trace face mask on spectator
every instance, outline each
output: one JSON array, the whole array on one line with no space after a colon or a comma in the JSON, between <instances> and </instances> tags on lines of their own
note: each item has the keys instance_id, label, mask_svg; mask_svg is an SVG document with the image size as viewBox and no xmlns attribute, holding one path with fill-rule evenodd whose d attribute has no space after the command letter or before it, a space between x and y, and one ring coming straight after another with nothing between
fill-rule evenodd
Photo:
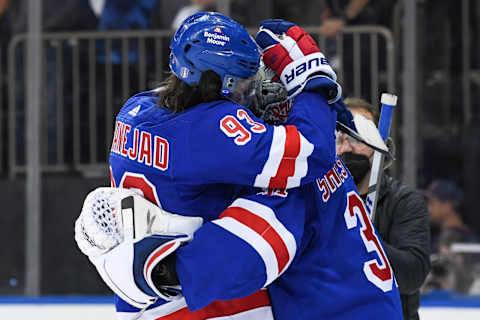
<instances>
[{"instance_id":1,"label":"face mask on spectator","mask_svg":"<svg viewBox=\"0 0 480 320\"><path fill-rule=\"evenodd\" d=\"M358 154L350 152L346 152L341 155L341 157L354 179L355 184L358 185L365 177L371 168L371 165L368 157L362 154Z\"/></svg>"}]
</instances>

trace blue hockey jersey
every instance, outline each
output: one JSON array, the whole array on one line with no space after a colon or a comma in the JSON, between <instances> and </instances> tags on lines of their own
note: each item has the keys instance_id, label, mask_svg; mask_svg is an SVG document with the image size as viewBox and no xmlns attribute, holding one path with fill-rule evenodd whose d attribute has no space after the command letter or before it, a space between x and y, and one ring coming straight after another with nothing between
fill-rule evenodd
<instances>
[{"instance_id":1,"label":"blue hockey jersey","mask_svg":"<svg viewBox=\"0 0 480 320\"><path fill-rule=\"evenodd\" d=\"M248 109L227 100L202 104L177 115L157 105L158 100L153 91L133 96L121 110L117 118L110 159L112 186L137 189L148 199L171 212L204 218L205 224L195 233L193 241L177 251L177 269L186 299L167 303L160 301L144 313L141 319L206 319L230 315L236 319L337 319L372 319L387 313L396 320L402 317L393 273L372 225L363 216L363 204L356 194L351 177L340 161L335 159L334 132L336 115L319 95L305 92L297 97L286 126L271 126L254 117ZM136 309L117 298L116 303L119 318L129 319ZM270 188L272 195L251 187ZM282 191L301 184L301 188ZM241 190L238 185L250 186Z\"/></svg>"},{"instance_id":2,"label":"blue hockey jersey","mask_svg":"<svg viewBox=\"0 0 480 320\"><path fill-rule=\"evenodd\" d=\"M296 125L276 126L264 124L247 109L229 101L220 101L201 104L180 114L173 114L167 109L157 106L158 99L153 91L136 95L127 101L117 117L111 152L111 165L134 168L156 178L175 183L174 187L178 185L199 185L215 183L225 183L281 189L295 187L313 180L325 172L335 156L334 149L334 131L336 115L320 95L306 93L298 98L293 108L290 121ZM123 177L116 177L120 181Z\"/></svg>"},{"instance_id":3,"label":"blue hockey jersey","mask_svg":"<svg viewBox=\"0 0 480 320\"><path fill-rule=\"evenodd\" d=\"M288 195L269 195L262 192L242 196L234 201L218 218L206 224L195 233L195 239L177 252L177 269L188 306L192 309L200 308L212 302L213 296L217 299L229 299L240 296L247 296L260 288L267 287L274 319L385 319L386 315L391 319L402 319L400 299L393 272L379 238L368 216L363 203L356 191L352 177L338 158L332 169L314 183L287 191Z\"/></svg>"}]
</instances>

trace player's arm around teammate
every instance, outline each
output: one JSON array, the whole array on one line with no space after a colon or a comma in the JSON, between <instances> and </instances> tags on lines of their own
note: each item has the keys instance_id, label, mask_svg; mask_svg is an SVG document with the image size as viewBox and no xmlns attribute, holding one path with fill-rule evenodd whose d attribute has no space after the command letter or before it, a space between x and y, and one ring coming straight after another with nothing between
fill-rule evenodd
<instances>
[{"instance_id":1,"label":"player's arm around teammate","mask_svg":"<svg viewBox=\"0 0 480 320\"><path fill-rule=\"evenodd\" d=\"M270 284L284 273L295 258L301 243L306 219L305 200L299 187L281 194L265 192L257 189L247 189L243 195L233 201L216 219L202 223L202 217L186 217L166 212L130 190L114 188L99 188L88 195L80 216L77 220L75 239L82 252L88 256L107 285L127 303L140 309L150 306L159 298L169 301L177 301L184 296L189 311L195 311L205 307L216 300L228 300L249 296ZM264 307L270 306L269 298L256 300ZM257 293L261 296L266 293Z\"/></svg>"}]
</instances>

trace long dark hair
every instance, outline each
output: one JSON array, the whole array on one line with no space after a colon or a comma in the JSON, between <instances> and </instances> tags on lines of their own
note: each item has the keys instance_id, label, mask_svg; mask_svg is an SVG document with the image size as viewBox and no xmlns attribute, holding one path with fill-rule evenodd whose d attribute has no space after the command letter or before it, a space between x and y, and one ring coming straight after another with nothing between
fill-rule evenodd
<instances>
[{"instance_id":1,"label":"long dark hair","mask_svg":"<svg viewBox=\"0 0 480 320\"><path fill-rule=\"evenodd\" d=\"M209 70L202 73L199 84L194 86L190 86L178 78L175 74L171 73L170 76L160 85L165 88L159 93L159 104L169 109L174 113L181 112L201 103L227 99L221 94L222 81L219 75L211 70Z\"/></svg>"}]
</instances>

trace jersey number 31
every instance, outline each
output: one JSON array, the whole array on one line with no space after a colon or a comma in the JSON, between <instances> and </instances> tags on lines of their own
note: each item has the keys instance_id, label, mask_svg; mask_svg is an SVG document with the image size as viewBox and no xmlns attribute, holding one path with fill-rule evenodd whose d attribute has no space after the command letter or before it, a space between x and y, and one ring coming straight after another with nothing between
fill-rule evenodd
<instances>
[{"instance_id":1,"label":"jersey number 31","mask_svg":"<svg viewBox=\"0 0 480 320\"><path fill-rule=\"evenodd\" d=\"M375 259L369 260L364 263L363 271L370 282L385 292L392 290L393 282L393 273L390 264L375 232L371 222L368 216L363 203L361 199L355 191L352 191L347 194L347 206L344 215L347 227L349 229L356 227L358 222L361 222L360 234L364 244L368 252L375 251L379 258L379 261Z\"/></svg>"}]
</instances>

